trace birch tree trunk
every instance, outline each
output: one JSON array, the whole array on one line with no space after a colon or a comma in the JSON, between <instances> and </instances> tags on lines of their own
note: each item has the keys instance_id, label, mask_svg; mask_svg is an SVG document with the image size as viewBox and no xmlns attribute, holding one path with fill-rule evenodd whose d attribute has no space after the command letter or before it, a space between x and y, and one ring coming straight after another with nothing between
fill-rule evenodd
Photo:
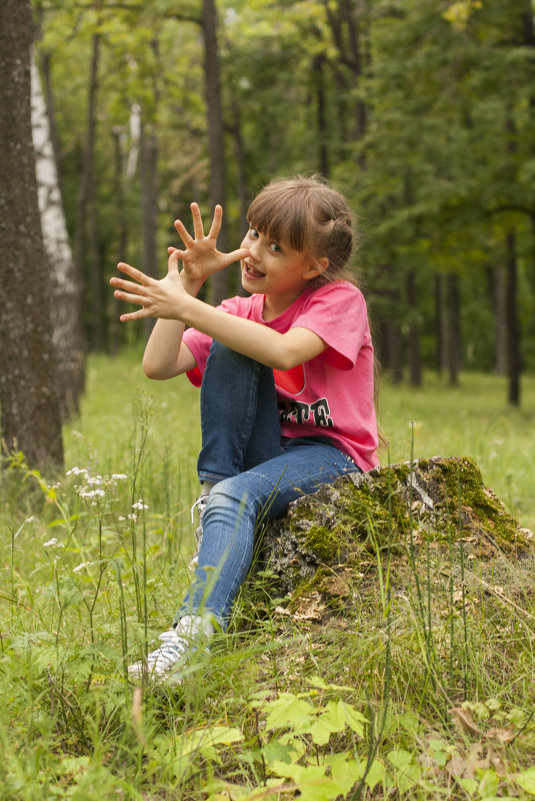
<instances>
[{"instance_id":1,"label":"birch tree trunk","mask_svg":"<svg viewBox=\"0 0 535 801\"><path fill-rule=\"evenodd\" d=\"M30 64L33 27L30 0L0 0L0 161L0 280L2 287L2 313L0 317L0 392L2 445L7 451L22 450L29 466L42 468L48 465L62 466L63 461L61 419L56 383L56 367L53 343L49 296L51 292L47 258L42 236L38 200L35 155L32 141Z\"/></svg>"},{"instance_id":2,"label":"birch tree trunk","mask_svg":"<svg viewBox=\"0 0 535 801\"><path fill-rule=\"evenodd\" d=\"M79 311L81 304L81 287L77 277L66 225L47 110L35 61L32 58L31 71L32 122L33 141L35 150L38 198L44 244L48 260L54 348L56 353L58 388L62 417L66 419L78 411L79 390L83 385L84 355L82 329Z\"/></svg>"}]
</instances>

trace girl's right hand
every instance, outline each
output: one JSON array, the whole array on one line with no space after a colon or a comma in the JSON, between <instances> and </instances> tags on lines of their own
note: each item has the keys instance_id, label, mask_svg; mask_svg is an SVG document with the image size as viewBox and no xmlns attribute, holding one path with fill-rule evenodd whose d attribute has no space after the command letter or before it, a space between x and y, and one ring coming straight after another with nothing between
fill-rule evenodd
<instances>
[{"instance_id":1,"label":"girl's right hand","mask_svg":"<svg viewBox=\"0 0 535 801\"><path fill-rule=\"evenodd\" d=\"M193 202L190 207L192 214L194 237L190 235L183 223L179 220L175 221L174 225L185 247L184 250L169 248L170 259L174 255L173 261L176 265L176 253L183 264L181 275L186 281L192 284L201 284L210 276L220 271L231 264L249 255L249 249L241 248L229 253L224 253L217 250L217 239L221 226L223 212L220 204L215 207L213 220L209 232L205 236L203 223L198 203Z\"/></svg>"}]
</instances>

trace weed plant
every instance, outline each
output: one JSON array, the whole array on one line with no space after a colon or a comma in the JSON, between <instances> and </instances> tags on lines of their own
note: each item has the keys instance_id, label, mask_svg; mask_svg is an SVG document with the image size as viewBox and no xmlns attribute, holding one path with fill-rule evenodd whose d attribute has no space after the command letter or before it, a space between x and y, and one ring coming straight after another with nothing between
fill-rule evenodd
<instances>
[{"instance_id":1,"label":"weed plant","mask_svg":"<svg viewBox=\"0 0 535 801\"><path fill-rule=\"evenodd\" d=\"M403 568L390 544L369 557L373 567L353 593L359 600L356 616L332 616L327 624L290 613L271 587L269 569L249 578L238 599L229 632L217 638L209 658L203 656L178 688L137 686L129 682L125 666L152 648L158 633L169 625L190 579L186 567L194 542L189 508L197 492L195 466L199 443L198 394L186 381L148 382L140 375L139 354L133 351L117 359L91 358L81 416L66 427L66 474L52 477L28 470L21 455L13 454L1 479L0 663L2 694L0 713L0 799L8 801L141 799L155 801L186 799L369 799L373 798L454 799L532 798L535 794L534 655L535 603L520 566L510 565L503 586L481 579L479 597L453 581L453 563L478 577L478 564L465 565L456 530L440 564L429 548L407 550ZM535 524L531 487L535 449L535 380L524 379L524 411L506 409L504 381L491 377L463 374L460 387L452 389L431 375L421 393L383 382L381 421L390 443L382 461L441 454L474 456L491 486L526 527Z\"/></svg>"}]
</instances>

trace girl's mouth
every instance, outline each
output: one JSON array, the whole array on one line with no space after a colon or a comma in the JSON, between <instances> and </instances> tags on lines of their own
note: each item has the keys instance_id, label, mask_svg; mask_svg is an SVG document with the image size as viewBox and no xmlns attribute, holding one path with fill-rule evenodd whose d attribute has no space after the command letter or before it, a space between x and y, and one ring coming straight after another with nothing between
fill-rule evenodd
<instances>
[{"instance_id":1,"label":"girl's mouth","mask_svg":"<svg viewBox=\"0 0 535 801\"><path fill-rule=\"evenodd\" d=\"M244 262L244 271L247 276L252 279L259 279L263 278L265 274L251 266L248 262Z\"/></svg>"}]
</instances>

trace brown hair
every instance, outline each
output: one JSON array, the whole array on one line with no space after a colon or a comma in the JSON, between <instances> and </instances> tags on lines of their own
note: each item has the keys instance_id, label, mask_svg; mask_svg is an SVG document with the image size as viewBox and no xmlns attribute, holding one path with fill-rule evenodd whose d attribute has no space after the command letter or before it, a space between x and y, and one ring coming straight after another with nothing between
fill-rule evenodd
<instances>
[{"instance_id":1,"label":"brown hair","mask_svg":"<svg viewBox=\"0 0 535 801\"><path fill-rule=\"evenodd\" d=\"M276 179L261 190L249 207L247 217L249 225L276 242L286 245L315 259L327 258L329 263L325 271L311 281L312 285L318 286L340 278L352 278L343 274L353 251L353 218L345 198L321 178L296 176L288 179Z\"/></svg>"}]
</instances>

